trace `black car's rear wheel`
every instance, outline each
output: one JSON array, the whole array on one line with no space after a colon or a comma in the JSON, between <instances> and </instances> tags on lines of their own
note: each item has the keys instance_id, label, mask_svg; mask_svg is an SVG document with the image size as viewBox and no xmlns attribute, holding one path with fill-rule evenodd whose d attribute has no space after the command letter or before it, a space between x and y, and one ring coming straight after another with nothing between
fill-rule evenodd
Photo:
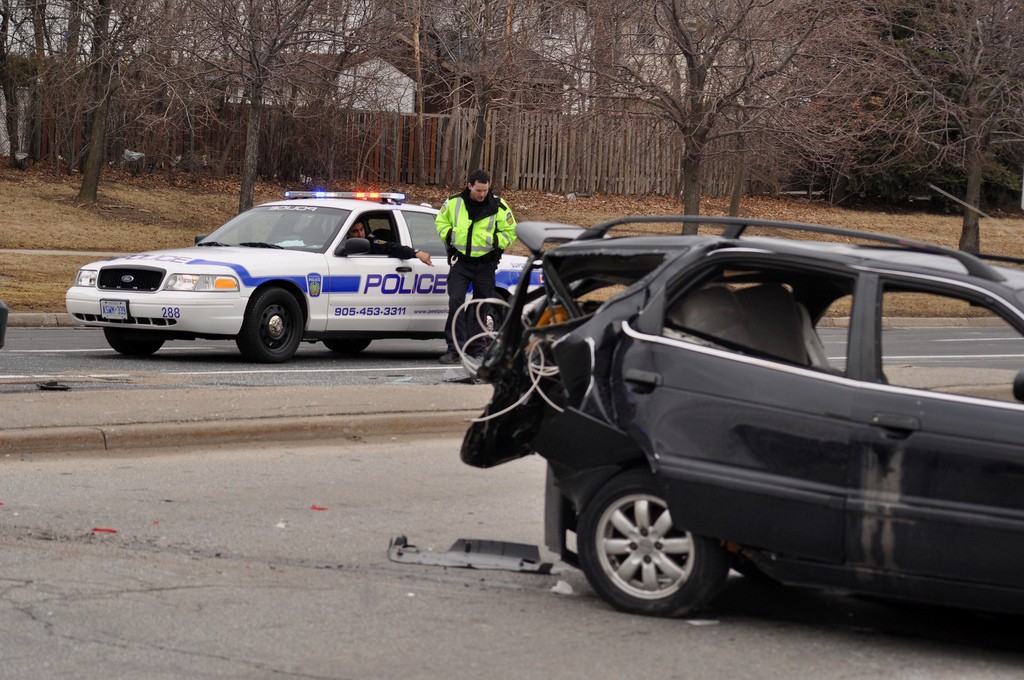
<instances>
[{"instance_id":1,"label":"black car's rear wheel","mask_svg":"<svg viewBox=\"0 0 1024 680\"><path fill-rule=\"evenodd\" d=\"M236 338L236 344L244 357L251 361L262 363L278 363L286 361L294 355L302 338L304 327L304 319L298 302L291 294L280 288L267 288L256 293L249 302L240 332Z\"/></svg>"},{"instance_id":2,"label":"black car's rear wheel","mask_svg":"<svg viewBox=\"0 0 1024 680\"><path fill-rule=\"evenodd\" d=\"M370 343L371 339L357 339L326 339L322 341L325 347L334 352L342 354L356 354L364 350Z\"/></svg>"},{"instance_id":3,"label":"black car's rear wheel","mask_svg":"<svg viewBox=\"0 0 1024 680\"><path fill-rule=\"evenodd\" d=\"M121 354L129 356L149 356L158 351L163 345L165 340L161 338L155 338L143 331L136 331L129 329L105 327L103 331L106 340L112 349Z\"/></svg>"},{"instance_id":4,"label":"black car's rear wheel","mask_svg":"<svg viewBox=\"0 0 1024 680\"><path fill-rule=\"evenodd\" d=\"M718 542L674 527L669 510L652 475L642 470L631 470L612 478L582 510L577 535L580 564L590 584L600 596L617 609L631 613L659 616L682 616L699 609L711 599L724 581L730 566L728 556Z\"/></svg>"}]
</instances>

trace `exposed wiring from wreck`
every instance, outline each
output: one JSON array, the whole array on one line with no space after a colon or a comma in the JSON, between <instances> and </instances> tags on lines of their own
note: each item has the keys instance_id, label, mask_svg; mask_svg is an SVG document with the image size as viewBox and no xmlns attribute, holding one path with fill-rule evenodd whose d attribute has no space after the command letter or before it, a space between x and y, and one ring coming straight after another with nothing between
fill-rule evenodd
<instances>
[{"instance_id":1,"label":"exposed wiring from wreck","mask_svg":"<svg viewBox=\"0 0 1024 680\"><path fill-rule=\"evenodd\" d=\"M464 367L471 372L475 374L481 362L466 351L476 340L482 340L488 348L497 335L497 326L492 315L484 316L485 305L499 305L507 310L511 307L507 301L499 298L484 298L482 299L469 299L458 308L452 318L452 328L457 327L459 317L471 307L476 306L474 313L478 327L482 329L481 332L467 338L461 346L456 345L455 349Z\"/></svg>"},{"instance_id":2,"label":"exposed wiring from wreck","mask_svg":"<svg viewBox=\"0 0 1024 680\"><path fill-rule=\"evenodd\" d=\"M540 342L535 342L528 348L526 356L526 366L530 381L530 387L513 403L497 412L471 419L471 422L482 422L499 417L513 410L528 400L535 391L552 408L560 413L565 410L555 403L544 391L540 383L545 378L552 378L558 376L558 367L554 365L548 365L545 360L544 353Z\"/></svg>"},{"instance_id":3,"label":"exposed wiring from wreck","mask_svg":"<svg viewBox=\"0 0 1024 680\"><path fill-rule=\"evenodd\" d=\"M559 372L557 365L548 363L544 350L546 343L538 338L526 347L525 363L530 382L530 386L516 402L494 413L472 419L471 422L483 422L504 415L527 401L535 391L554 410L561 412L565 409L556 403L543 390L541 383L545 378L556 378ZM478 326L482 331L466 339L462 346L456 346L456 351L467 370L475 373L479 367L481 362L472 356L467 350L476 340L482 340L489 345L497 337L498 329L493 316L485 317L483 311L486 305L499 305L507 310L511 307L508 302L500 298L469 299L453 314L453 325L457 324L459 317L473 308Z\"/></svg>"}]
</instances>

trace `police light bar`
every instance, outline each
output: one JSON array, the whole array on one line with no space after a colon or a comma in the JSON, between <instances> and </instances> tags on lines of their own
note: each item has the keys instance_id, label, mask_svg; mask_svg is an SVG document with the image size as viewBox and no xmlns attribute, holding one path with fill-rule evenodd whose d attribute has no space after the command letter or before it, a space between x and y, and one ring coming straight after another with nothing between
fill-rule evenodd
<instances>
[{"instance_id":1,"label":"police light bar","mask_svg":"<svg viewBox=\"0 0 1024 680\"><path fill-rule=\"evenodd\" d=\"M316 198L338 198L372 200L379 200L384 203L391 201L396 203L403 201L406 197L405 193L395 192L340 192L318 191L285 191L285 199Z\"/></svg>"}]
</instances>

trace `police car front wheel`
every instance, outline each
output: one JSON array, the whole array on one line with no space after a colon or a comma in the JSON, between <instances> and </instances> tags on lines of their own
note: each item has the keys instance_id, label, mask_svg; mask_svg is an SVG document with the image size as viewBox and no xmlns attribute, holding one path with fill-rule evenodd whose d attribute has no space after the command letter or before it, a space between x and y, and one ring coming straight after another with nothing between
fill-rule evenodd
<instances>
[{"instance_id":1,"label":"police car front wheel","mask_svg":"<svg viewBox=\"0 0 1024 680\"><path fill-rule=\"evenodd\" d=\"M294 355L302 337L304 321L299 303L291 294L280 288L268 288L254 294L248 305L242 327L236 339L236 343L243 356L248 360L261 363L278 363L286 361Z\"/></svg>"}]
</instances>

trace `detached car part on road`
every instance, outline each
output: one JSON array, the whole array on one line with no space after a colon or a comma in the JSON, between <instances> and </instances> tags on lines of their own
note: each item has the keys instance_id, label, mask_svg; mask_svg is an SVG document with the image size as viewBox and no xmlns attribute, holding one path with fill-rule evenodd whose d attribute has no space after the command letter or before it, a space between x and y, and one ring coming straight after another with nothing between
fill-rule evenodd
<instances>
[{"instance_id":1,"label":"detached car part on road","mask_svg":"<svg viewBox=\"0 0 1024 680\"><path fill-rule=\"evenodd\" d=\"M243 356L253 362L275 363L290 360L301 342L319 342L341 354L362 352L374 338L441 338L448 310L446 249L435 228L436 208L402 203L404 194L355 192L291 192L288 200L265 203L240 214L189 248L150 252L86 264L65 296L68 313L76 324L103 328L109 346L123 354L142 357L155 353L170 339L234 339ZM404 260L370 252L367 239L346 238L354 223L362 221L368 235L430 253L433 267L415 258ZM507 296L516 288L528 260L522 256L502 255L496 278L500 294Z\"/></svg>"},{"instance_id":2,"label":"detached car part on road","mask_svg":"<svg viewBox=\"0 0 1024 680\"><path fill-rule=\"evenodd\" d=\"M1024 272L961 252L881 235L810 225L732 218L678 217L619 219L590 228L525 222L516 230L543 273L543 291L519 291L477 374L495 387L491 401L463 438L462 460L485 468L537 452L549 462L545 542L563 558L581 567L596 593L621 611L668 616L692 613L710 602L731 568L788 583L989 610L1024 612L1024 382L1015 367L1024 364ZM944 351L943 366L905 355L891 318L952 313L979 328L965 338L997 338L1015 369L982 369L969 341ZM701 234L611 238L617 232L655 222L690 227Z\"/></svg>"}]
</instances>

